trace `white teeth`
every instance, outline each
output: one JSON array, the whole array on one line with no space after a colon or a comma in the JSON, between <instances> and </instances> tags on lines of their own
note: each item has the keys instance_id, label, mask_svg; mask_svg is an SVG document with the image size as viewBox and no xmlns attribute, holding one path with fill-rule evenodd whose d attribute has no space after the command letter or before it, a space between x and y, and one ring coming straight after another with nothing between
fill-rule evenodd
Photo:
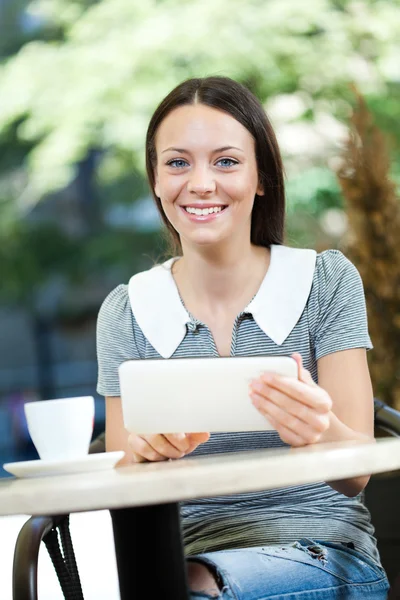
<instances>
[{"instance_id":1,"label":"white teeth","mask_svg":"<svg viewBox=\"0 0 400 600\"><path fill-rule=\"evenodd\" d=\"M222 208L221 206L216 206L218 207L204 208L204 209L189 207L185 207L185 209L188 213L193 214L200 216L205 216L214 213L221 212Z\"/></svg>"}]
</instances>

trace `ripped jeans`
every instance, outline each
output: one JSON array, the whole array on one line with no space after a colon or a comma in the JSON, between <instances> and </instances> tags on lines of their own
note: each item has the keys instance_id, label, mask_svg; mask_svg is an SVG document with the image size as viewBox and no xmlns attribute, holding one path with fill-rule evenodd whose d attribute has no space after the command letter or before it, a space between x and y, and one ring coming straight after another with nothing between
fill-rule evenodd
<instances>
[{"instance_id":1,"label":"ripped jeans","mask_svg":"<svg viewBox=\"0 0 400 600\"><path fill-rule=\"evenodd\" d=\"M219 596L210 595L205 592L191 592L191 600L215 598L222 600L344 600L362 599L369 600L386 600L389 586L384 570L363 554L353 549L351 544L324 542L304 538L292 544L283 546L271 546L212 552L197 555L187 559L204 564L213 574L220 590Z\"/></svg>"}]
</instances>

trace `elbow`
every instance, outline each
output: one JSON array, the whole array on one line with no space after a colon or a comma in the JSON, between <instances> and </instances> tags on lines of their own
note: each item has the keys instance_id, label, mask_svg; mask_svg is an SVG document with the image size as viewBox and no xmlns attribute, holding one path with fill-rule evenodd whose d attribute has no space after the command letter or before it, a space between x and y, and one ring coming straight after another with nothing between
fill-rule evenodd
<instances>
[{"instance_id":1,"label":"elbow","mask_svg":"<svg viewBox=\"0 0 400 600\"><path fill-rule=\"evenodd\" d=\"M347 479L331 482L328 483L333 489L344 495L348 497L356 497L364 490L368 483L370 478L370 475L363 476Z\"/></svg>"},{"instance_id":2,"label":"elbow","mask_svg":"<svg viewBox=\"0 0 400 600\"><path fill-rule=\"evenodd\" d=\"M352 497L357 495L364 491L369 481L371 476L370 475L367 475L359 477L356 480L356 492Z\"/></svg>"},{"instance_id":3,"label":"elbow","mask_svg":"<svg viewBox=\"0 0 400 600\"><path fill-rule=\"evenodd\" d=\"M349 497L355 497L359 495L366 487L370 478L370 474L365 476L361 476L350 480L348 480L348 489L345 495ZM342 482L345 483L347 482Z\"/></svg>"}]
</instances>

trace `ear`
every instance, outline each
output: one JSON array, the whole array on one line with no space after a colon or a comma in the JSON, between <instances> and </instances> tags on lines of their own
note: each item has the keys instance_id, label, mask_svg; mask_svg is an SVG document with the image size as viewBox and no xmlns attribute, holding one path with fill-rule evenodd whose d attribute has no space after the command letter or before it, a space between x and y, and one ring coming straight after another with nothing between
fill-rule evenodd
<instances>
[{"instance_id":1,"label":"ear","mask_svg":"<svg viewBox=\"0 0 400 600\"><path fill-rule=\"evenodd\" d=\"M154 171L155 184L154 182L154 191L157 197L160 197L159 182L158 174L156 168Z\"/></svg>"},{"instance_id":2,"label":"ear","mask_svg":"<svg viewBox=\"0 0 400 600\"><path fill-rule=\"evenodd\" d=\"M256 192L256 193L258 196L262 196L265 195L264 187L259 179L258 186Z\"/></svg>"}]
</instances>

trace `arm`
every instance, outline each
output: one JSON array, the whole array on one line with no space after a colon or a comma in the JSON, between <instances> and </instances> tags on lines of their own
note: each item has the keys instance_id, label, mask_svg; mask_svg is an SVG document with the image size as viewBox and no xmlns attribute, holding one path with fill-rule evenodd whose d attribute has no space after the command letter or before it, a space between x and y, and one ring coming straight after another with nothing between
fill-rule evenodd
<instances>
[{"instance_id":1,"label":"arm","mask_svg":"<svg viewBox=\"0 0 400 600\"><path fill-rule=\"evenodd\" d=\"M270 422L277 430L282 440L293 447L297 447L317 443L340 441L373 441L373 406L372 389L366 359L365 349L352 349L328 355L318 360L319 386L313 381L311 375L302 365L302 360L299 354L292 355L299 365L299 380L270 373L265 373L250 386L250 395L255 406ZM327 483L334 489L348 496L354 496L361 492L369 480L367 476Z\"/></svg>"},{"instance_id":2,"label":"arm","mask_svg":"<svg viewBox=\"0 0 400 600\"><path fill-rule=\"evenodd\" d=\"M121 450L125 451L125 456L119 461L117 466L125 466L123 465L133 464L132 456L132 452L129 446L128 439L128 432L124 427L122 411L121 397L106 397L106 452Z\"/></svg>"},{"instance_id":3,"label":"arm","mask_svg":"<svg viewBox=\"0 0 400 600\"><path fill-rule=\"evenodd\" d=\"M365 349L352 349L327 355L318 360L318 377L319 385L330 395L332 402L329 427L322 435L319 441L325 442L351 440L374 441L374 426L373 393ZM332 488L348 496L355 496L363 490L369 481L369 475L328 483Z\"/></svg>"},{"instance_id":4,"label":"arm","mask_svg":"<svg viewBox=\"0 0 400 600\"><path fill-rule=\"evenodd\" d=\"M271 375L263 376L250 389L253 402L277 430L282 440L292 446L300 446L314 443L351 440L368 442L373 440L373 395L366 357L366 349L373 348L368 333L366 308L362 280L356 268L338 250L329 250L318 256L314 281L309 300L309 322L311 335L310 339L317 362L318 374L318 385L313 380L310 373L303 368L301 355L293 354L299 366L299 380L290 379ZM330 483L331 487L348 496L354 496L362 491L368 481L369 477L359 477Z\"/></svg>"}]
</instances>

